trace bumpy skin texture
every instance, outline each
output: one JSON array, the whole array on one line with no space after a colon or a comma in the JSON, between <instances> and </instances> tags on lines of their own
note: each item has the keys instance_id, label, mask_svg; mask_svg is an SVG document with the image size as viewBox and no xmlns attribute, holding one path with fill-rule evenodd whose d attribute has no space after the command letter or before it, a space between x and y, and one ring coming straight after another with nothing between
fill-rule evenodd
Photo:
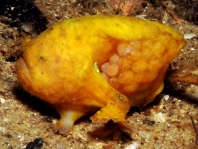
<instances>
[{"instance_id":1,"label":"bumpy skin texture","mask_svg":"<svg viewBox=\"0 0 198 149\"><path fill-rule=\"evenodd\" d=\"M57 110L61 117L57 125L58 125L64 133L70 131L75 121L84 115L96 112L90 119L94 122L105 123L110 120L122 124L126 124L125 117L131 106L142 106L152 101L160 93L163 88L163 82L167 68L172 59L176 57L185 43L181 35L169 27L156 22L142 20L131 17L125 17L113 15L96 15L94 16L86 16L63 21L51 27L37 37L33 39L23 47L24 53L23 57L18 60L16 64L16 70L19 81L24 89L31 94L51 104ZM105 63L109 63L111 55L119 54L119 61L116 61L116 73L111 74L112 69L109 76L104 77L101 73ZM120 53L117 49L128 49L122 44L130 46L130 50L124 54ZM100 73L96 68L97 65Z\"/></svg>"}]
</instances>

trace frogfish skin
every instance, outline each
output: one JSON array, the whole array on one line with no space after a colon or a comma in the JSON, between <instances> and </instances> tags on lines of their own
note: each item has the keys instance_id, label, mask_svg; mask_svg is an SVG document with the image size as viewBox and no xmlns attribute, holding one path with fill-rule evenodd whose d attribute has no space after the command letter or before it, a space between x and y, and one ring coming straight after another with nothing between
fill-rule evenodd
<instances>
[{"instance_id":1,"label":"frogfish skin","mask_svg":"<svg viewBox=\"0 0 198 149\"><path fill-rule=\"evenodd\" d=\"M131 106L143 106L154 100L157 95L162 91L164 83L164 78L168 67L170 63L180 52L185 43L184 39L178 32L167 26L157 22L139 19L132 17L127 17L115 15L95 15L93 16L87 16L65 20L49 28L38 36L27 43L22 47L24 52L22 57L16 63L16 71L18 80L23 88L31 94L51 104L57 111L60 115L60 119L56 125L62 133L66 133L72 130L75 121L81 117L88 114L93 114L90 119L95 123L105 123L111 120L121 125L127 123L125 117Z\"/></svg>"}]
</instances>

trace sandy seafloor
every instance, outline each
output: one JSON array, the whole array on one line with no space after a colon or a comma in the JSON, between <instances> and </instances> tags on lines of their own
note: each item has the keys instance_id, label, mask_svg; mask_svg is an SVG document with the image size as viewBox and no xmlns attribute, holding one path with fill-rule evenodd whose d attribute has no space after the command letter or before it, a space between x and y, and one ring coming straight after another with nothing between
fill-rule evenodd
<instances>
[{"instance_id":1,"label":"sandy seafloor","mask_svg":"<svg viewBox=\"0 0 198 149\"><path fill-rule=\"evenodd\" d=\"M59 118L56 112L47 104L33 97L24 91L20 87L17 80L14 66L16 61L20 55L21 34L16 27L10 26L9 23L1 19L0 26L0 149L21 149L25 148L27 144L39 137L44 141L42 149L132 149L136 148L145 149L194 149L198 147L195 143L196 135L191 122L190 115L194 118L195 124L198 128L198 101L198 90L196 84L186 83L180 83L172 81L166 81L164 91L156 98L154 102L142 109L132 108L127 116L127 120L134 127L130 137L117 129L115 125L111 124L102 129L100 124L92 124L88 117L84 117L75 124L73 131L66 135L61 135L54 129L53 124ZM101 13L109 14L130 15L141 17L145 19L154 20L166 24L179 31L186 39L187 43L185 47L181 50L181 54L170 64L170 73L179 73L180 76L192 76L196 78L198 74L198 56L197 52L198 48L198 27L193 20L186 20L187 16L182 16L175 9L179 10L180 5L167 0L168 5L161 4L159 1L151 1L153 5L147 1L136 0L134 1L126 0L96 1L90 0L86 1L80 0L58 0L60 1L51 0L47 1L43 0L35 0L36 5L47 19L50 26L61 20L85 15ZM98 132L91 133L94 129L98 129Z\"/></svg>"}]
</instances>

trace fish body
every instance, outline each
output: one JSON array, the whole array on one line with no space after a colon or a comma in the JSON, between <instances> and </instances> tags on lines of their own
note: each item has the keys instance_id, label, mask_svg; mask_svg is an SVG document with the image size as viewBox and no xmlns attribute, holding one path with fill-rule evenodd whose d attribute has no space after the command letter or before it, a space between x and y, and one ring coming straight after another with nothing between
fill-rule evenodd
<instances>
[{"instance_id":1,"label":"fish body","mask_svg":"<svg viewBox=\"0 0 198 149\"><path fill-rule=\"evenodd\" d=\"M143 20L132 17L126 17L114 15L96 15L94 16L86 16L62 21L51 27L23 46L24 55L16 62L16 70L18 79L23 88L31 94L51 104L57 110L61 117L57 124L62 132L70 132L75 121L83 116L91 113L95 113L90 119L96 123L105 123L111 120L122 124L126 123L125 117L131 106L142 106L152 101L163 89L165 75L170 62L178 55L185 42L182 36L176 31L169 27L156 22Z\"/></svg>"}]
</instances>

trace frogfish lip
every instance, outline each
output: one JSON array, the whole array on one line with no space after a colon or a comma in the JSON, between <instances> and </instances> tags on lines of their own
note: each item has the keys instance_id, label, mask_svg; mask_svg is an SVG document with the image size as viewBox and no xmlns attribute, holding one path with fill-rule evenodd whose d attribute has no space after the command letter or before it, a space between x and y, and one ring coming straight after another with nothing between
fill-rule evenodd
<instances>
[{"instance_id":1,"label":"frogfish lip","mask_svg":"<svg viewBox=\"0 0 198 149\"><path fill-rule=\"evenodd\" d=\"M27 84L27 81L28 83L31 79L30 73L27 65L24 59L22 58L20 58L16 63L16 65L15 65L17 77L20 83L23 84Z\"/></svg>"}]
</instances>

